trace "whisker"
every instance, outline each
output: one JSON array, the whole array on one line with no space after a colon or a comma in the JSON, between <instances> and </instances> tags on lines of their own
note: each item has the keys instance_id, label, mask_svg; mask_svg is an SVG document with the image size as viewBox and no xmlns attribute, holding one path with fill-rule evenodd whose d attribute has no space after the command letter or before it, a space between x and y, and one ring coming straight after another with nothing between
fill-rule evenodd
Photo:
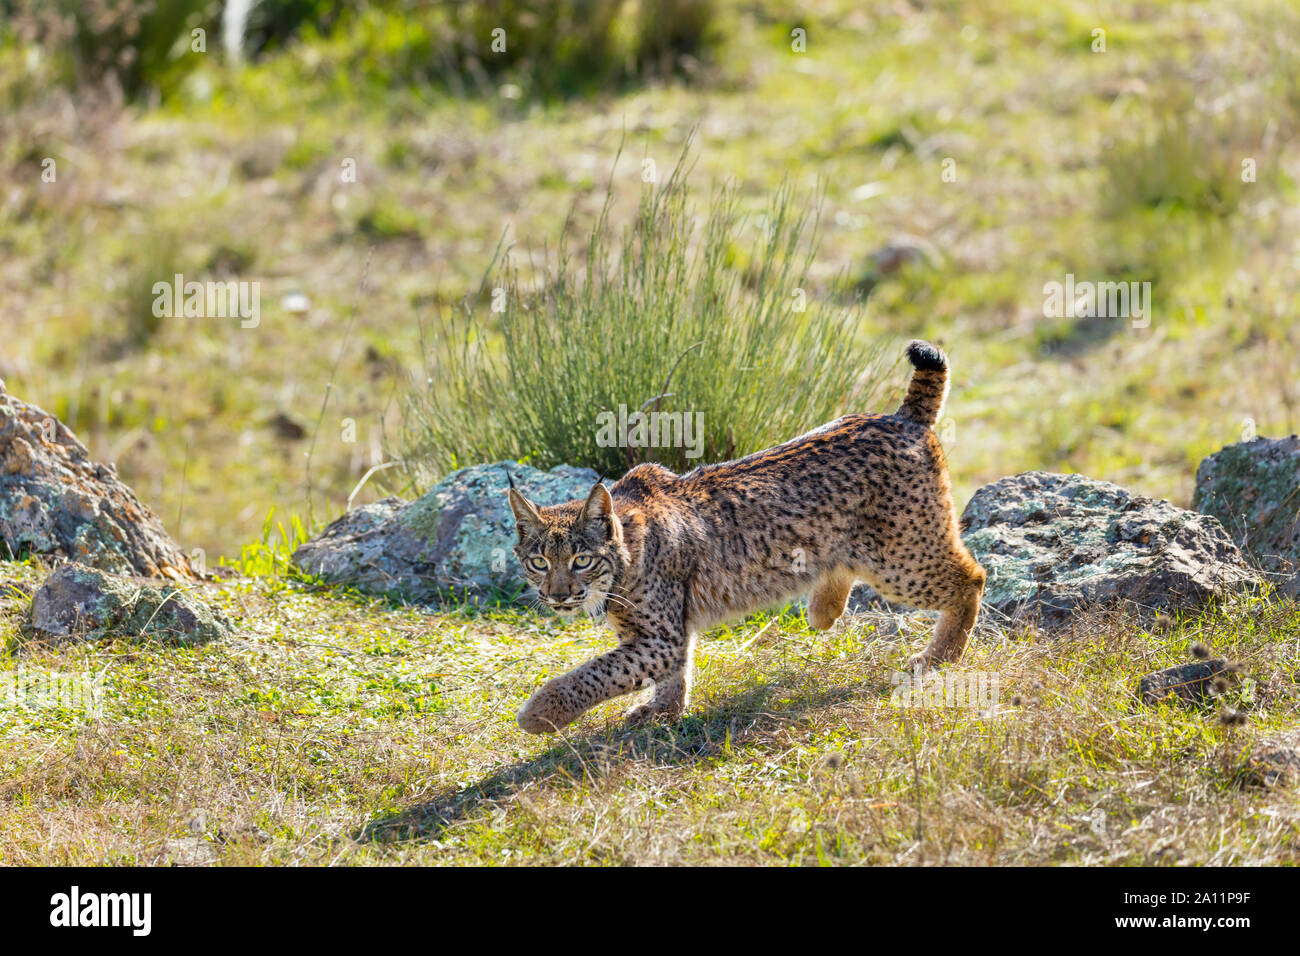
<instances>
[{"instance_id":1,"label":"whisker","mask_svg":"<svg viewBox=\"0 0 1300 956\"><path fill-rule=\"evenodd\" d=\"M606 594L606 601L612 600L619 602L624 607L631 610L639 610L636 603L619 595L611 593Z\"/></svg>"}]
</instances>

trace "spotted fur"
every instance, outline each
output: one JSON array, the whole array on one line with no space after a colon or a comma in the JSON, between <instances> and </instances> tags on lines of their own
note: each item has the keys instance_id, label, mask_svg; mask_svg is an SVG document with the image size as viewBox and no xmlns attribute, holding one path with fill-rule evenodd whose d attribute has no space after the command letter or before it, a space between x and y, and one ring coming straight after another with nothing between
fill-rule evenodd
<instances>
[{"instance_id":1,"label":"spotted fur","mask_svg":"<svg viewBox=\"0 0 1300 956\"><path fill-rule=\"evenodd\" d=\"M948 366L943 352L925 342L913 342L906 351L914 370L903 404L894 414L846 416L778 446L735 461L704 466L680 476L657 464L638 465L610 488L598 482L587 499L539 509L514 487L508 492L519 536L516 552L541 601L561 612L606 613L620 641L616 648L543 685L517 714L520 727L534 733L557 731L600 702L654 684L651 696L627 714L632 722L655 716L680 717L688 703L695 635L712 625L807 594L809 624L826 630L841 616L855 580L866 581L886 598L942 612L930 645L908 663L914 667L959 660L979 609L986 574L961 541L943 450L932 429L948 391Z\"/></svg>"}]
</instances>

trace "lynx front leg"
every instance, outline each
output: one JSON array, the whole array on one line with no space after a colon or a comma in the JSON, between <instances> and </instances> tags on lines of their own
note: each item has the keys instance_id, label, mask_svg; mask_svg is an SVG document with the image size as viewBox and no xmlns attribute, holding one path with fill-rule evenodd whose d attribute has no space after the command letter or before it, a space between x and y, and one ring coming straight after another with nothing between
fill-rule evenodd
<instances>
[{"instance_id":1,"label":"lynx front leg","mask_svg":"<svg viewBox=\"0 0 1300 956\"><path fill-rule=\"evenodd\" d=\"M823 630L829 629L843 613L850 595L854 581L853 574L839 570L825 575L817 584L809 599L807 617L810 626L816 629Z\"/></svg>"},{"instance_id":2,"label":"lynx front leg","mask_svg":"<svg viewBox=\"0 0 1300 956\"><path fill-rule=\"evenodd\" d=\"M670 640L642 638L625 644L582 665L570 672L548 682L533 695L516 716L520 727L529 733L549 733L558 731L597 704L640 688L646 680L656 681L656 697L661 682L671 685L670 675L684 671L683 653L685 640L675 647Z\"/></svg>"},{"instance_id":3,"label":"lynx front leg","mask_svg":"<svg viewBox=\"0 0 1300 956\"><path fill-rule=\"evenodd\" d=\"M685 666L657 681L653 693L647 701L630 709L625 716L629 724L637 724L660 716L675 720L681 717L689 703L689 698L693 675L694 638L692 637L686 651L686 659Z\"/></svg>"}]
</instances>

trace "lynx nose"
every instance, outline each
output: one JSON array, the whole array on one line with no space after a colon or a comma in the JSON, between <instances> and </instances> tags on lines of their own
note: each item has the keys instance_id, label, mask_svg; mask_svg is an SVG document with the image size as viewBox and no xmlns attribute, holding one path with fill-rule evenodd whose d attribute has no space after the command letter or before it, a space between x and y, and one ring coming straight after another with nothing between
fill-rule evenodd
<instances>
[{"instance_id":1,"label":"lynx nose","mask_svg":"<svg viewBox=\"0 0 1300 956\"><path fill-rule=\"evenodd\" d=\"M563 584L555 586L551 594L551 598L556 604L567 605L580 604L586 597L587 589L580 582L571 579Z\"/></svg>"}]
</instances>

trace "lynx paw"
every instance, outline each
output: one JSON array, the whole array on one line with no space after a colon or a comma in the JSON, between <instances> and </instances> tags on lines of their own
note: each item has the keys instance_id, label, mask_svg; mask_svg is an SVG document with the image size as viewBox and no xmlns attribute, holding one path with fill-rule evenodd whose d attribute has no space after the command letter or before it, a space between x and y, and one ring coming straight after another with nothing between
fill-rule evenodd
<instances>
[{"instance_id":1,"label":"lynx paw","mask_svg":"<svg viewBox=\"0 0 1300 956\"><path fill-rule=\"evenodd\" d=\"M517 722L524 731L535 734L556 733L581 715L567 704L560 689L548 684L539 689L525 704L517 714Z\"/></svg>"},{"instance_id":2,"label":"lynx paw","mask_svg":"<svg viewBox=\"0 0 1300 956\"><path fill-rule=\"evenodd\" d=\"M685 706L679 702L673 701L666 704L650 700L642 704L635 706L622 716L630 728L654 721L677 721L686 710Z\"/></svg>"},{"instance_id":3,"label":"lynx paw","mask_svg":"<svg viewBox=\"0 0 1300 956\"><path fill-rule=\"evenodd\" d=\"M655 718L660 712L653 708L650 704L646 703L632 708L625 713L625 721L628 725L635 726L644 724Z\"/></svg>"},{"instance_id":4,"label":"lynx paw","mask_svg":"<svg viewBox=\"0 0 1300 956\"><path fill-rule=\"evenodd\" d=\"M651 701L632 708L625 713L625 720L628 725L633 726L642 725L658 719L667 720L675 720L681 717L684 709L679 706L669 706L657 705Z\"/></svg>"},{"instance_id":5,"label":"lynx paw","mask_svg":"<svg viewBox=\"0 0 1300 956\"><path fill-rule=\"evenodd\" d=\"M832 610L825 609L810 605L807 614L809 626L817 630L828 630L834 626L840 615Z\"/></svg>"},{"instance_id":6,"label":"lynx paw","mask_svg":"<svg viewBox=\"0 0 1300 956\"><path fill-rule=\"evenodd\" d=\"M908 659L905 665L905 670L910 673L924 672L930 670L937 669L941 661L939 660L927 650L913 655Z\"/></svg>"}]
</instances>

